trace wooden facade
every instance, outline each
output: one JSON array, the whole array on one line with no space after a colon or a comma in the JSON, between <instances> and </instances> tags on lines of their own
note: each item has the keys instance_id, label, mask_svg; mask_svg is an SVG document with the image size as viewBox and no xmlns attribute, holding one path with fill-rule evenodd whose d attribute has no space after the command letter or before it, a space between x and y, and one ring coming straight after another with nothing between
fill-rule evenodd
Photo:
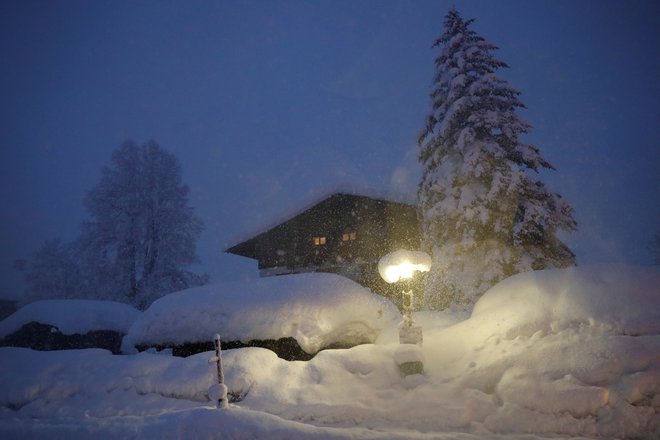
<instances>
[{"instance_id":1,"label":"wooden facade","mask_svg":"<svg viewBox=\"0 0 660 440\"><path fill-rule=\"evenodd\" d=\"M359 195L336 193L322 200L311 207L274 227L251 238L228 248L226 252L257 260L261 276L268 276L318 271L341 274L366 286L376 292L390 296L388 287L378 274L377 263L383 255L398 249L419 250L421 233L415 206Z\"/></svg>"}]
</instances>

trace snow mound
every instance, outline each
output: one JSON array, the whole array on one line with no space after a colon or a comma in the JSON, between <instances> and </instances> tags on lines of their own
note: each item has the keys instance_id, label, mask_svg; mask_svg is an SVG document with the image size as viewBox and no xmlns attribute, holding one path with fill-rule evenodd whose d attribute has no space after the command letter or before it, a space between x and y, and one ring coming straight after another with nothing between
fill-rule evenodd
<instances>
[{"instance_id":1,"label":"snow mound","mask_svg":"<svg viewBox=\"0 0 660 440\"><path fill-rule=\"evenodd\" d=\"M129 305L112 301L68 299L64 300L47 300L37 301L26 305L0 322L0 339L20 329L23 325L33 322L55 326L64 334L85 334L91 331L100 330L108 330L126 333L135 320L140 316L141 312Z\"/></svg>"},{"instance_id":2,"label":"snow mound","mask_svg":"<svg viewBox=\"0 0 660 440\"><path fill-rule=\"evenodd\" d=\"M569 328L583 326L603 326L615 333L626 335L644 335L660 333L660 269L616 265L597 265L586 267L578 267L530 272L513 276L499 283L484 294L474 307L472 318L488 321L492 332L504 333L510 339L521 335L530 336L536 332L553 333Z\"/></svg>"},{"instance_id":3,"label":"snow mound","mask_svg":"<svg viewBox=\"0 0 660 440\"><path fill-rule=\"evenodd\" d=\"M203 286L171 294L154 302L131 327L122 344L122 351L129 352L139 345L180 344L188 342L210 341L215 333L219 333L224 341L235 340L243 342L259 339L275 339L293 337L305 352L314 353L332 344L354 344L375 341L381 330L400 320L400 314L392 303L350 280L339 275L323 273L309 273L247 280L236 282Z\"/></svg>"},{"instance_id":4,"label":"snow mound","mask_svg":"<svg viewBox=\"0 0 660 440\"><path fill-rule=\"evenodd\" d=\"M425 371L442 371L448 386L443 400L469 408L479 408L476 418L487 430L497 433L518 432L551 432L563 435L583 435L613 438L643 437L642 433L658 433L658 410L660 390L660 295L660 272L653 268L608 265L542 271L520 274L503 281L485 293L477 303L470 318L444 329L432 329L424 334Z\"/></svg>"}]
</instances>

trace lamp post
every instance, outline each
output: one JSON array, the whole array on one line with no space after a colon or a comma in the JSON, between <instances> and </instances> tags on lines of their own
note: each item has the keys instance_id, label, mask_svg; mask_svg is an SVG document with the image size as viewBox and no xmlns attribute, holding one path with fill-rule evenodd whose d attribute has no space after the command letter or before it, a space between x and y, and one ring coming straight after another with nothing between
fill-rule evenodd
<instances>
[{"instance_id":1,"label":"lamp post","mask_svg":"<svg viewBox=\"0 0 660 440\"><path fill-rule=\"evenodd\" d=\"M399 328L399 340L400 346L396 356L396 361L403 376L423 373L423 359L420 347L423 341L422 327L414 325L412 314L414 307L414 301L412 279L416 272L425 272L429 270L432 263L430 256L424 252L399 250L381 257L378 266L378 270L382 278L388 283L400 283L402 288L402 310L404 319Z\"/></svg>"}]
</instances>

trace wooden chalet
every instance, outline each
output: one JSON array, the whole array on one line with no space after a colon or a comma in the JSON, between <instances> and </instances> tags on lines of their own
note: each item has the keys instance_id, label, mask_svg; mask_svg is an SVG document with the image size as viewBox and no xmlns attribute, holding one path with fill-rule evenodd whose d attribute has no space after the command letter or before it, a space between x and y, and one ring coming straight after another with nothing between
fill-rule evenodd
<instances>
[{"instance_id":1,"label":"wooden chalet","mask_svg":"<svg viewBox=\"0 0 660 440\"><path fill-rule=\"evenodd\" d=\"M377 270L378 261L384 255L398 249L418 250L420 245L421 233L415 205L390 201L367 196L344 193L334 193L285 221L247 240L229 247L226 252L257 260L261 277L308 272L325 272L336 273L352 279L378 293L389 296L392 289L380 277Z\"/></svg>"}]
</instances>

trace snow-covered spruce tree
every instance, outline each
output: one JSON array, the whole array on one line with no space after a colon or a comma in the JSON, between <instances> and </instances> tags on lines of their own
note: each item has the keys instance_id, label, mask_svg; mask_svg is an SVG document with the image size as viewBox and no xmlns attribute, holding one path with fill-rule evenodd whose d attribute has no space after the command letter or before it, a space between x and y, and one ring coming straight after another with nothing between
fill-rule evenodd
<instances>
[{"instance_id":1,"label":"snow-covered spruce tree","mask_svg":"<svg viewBox=\"0 0 660 440\"><path fill-rule=\"evenodd\" d=\"M468 308L490 287L507 276L524 271L575 265L575 255L555 236L558 230L570 231L576 228L572 207L557 194L549 191L534 174L541 168L554 169L539 153L537 148L521 141L520 137L531 129L515 111L524 107L518 92L494 73L507 65L491 54L497 47L487 41L470 28L474 20L464 20L453 7L446 16L442 34L433 44L440 49L435 61L436 71L430 93L432 107L418 142L423 174L418 189L420 217L423 230L423 248L433 255L433 266L427 277L425 297L427 308L444 309L454 304Z\"/></svg>"},{"instance_id":2,"label":"snow-covered spruce tree","mask_svg":"<svg viewBox=\"0 0 660 440\"><path fill-rule=\"evenodd\" d=\"M153 142L140 146L128 140L112 154L112 166L103 169L101 180L86 196L84 204L92 218L83 224L83 231L79 243L85 254L85 265L92 278L98 297L126 302L143 309L160 296L178 290L206 283L206 275L198 275L184 269L196 261L195 244L203 228L201 220L195 216L188 202L188 187L182 184L180 163L177 158Z\"/></svg>"}]
</instances>

